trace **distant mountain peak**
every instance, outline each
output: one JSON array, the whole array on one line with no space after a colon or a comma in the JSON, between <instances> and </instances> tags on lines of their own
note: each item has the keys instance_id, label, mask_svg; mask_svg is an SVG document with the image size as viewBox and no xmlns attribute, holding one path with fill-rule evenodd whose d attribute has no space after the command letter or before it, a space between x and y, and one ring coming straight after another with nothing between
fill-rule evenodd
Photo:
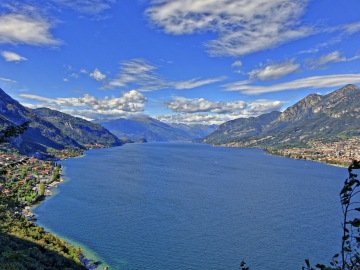
<instances>
[{"instance_id":1,"label":"distant mountain peak","mask_svg":"<svg viewBox=\"0 0 360 270\"><path fill-rule=\"evenodd\" d=\"M205 138L203 142L214 144L225 144L228 142L236 142L240 145L251 146L262 146L278 145L284 143L299 143L300 141L312 139L321 139L339 136L343 137L350 136L360 136L360 119L359 115L360 109L360 88L353 84L349 84L326 95L311 94L300 100L293 105L289 107L277 117L271 121L263 122L268 124L259 127L258 122L258 118L240 118L225 123L219 126L217 130Z\"/></svg>"}]
</instances>

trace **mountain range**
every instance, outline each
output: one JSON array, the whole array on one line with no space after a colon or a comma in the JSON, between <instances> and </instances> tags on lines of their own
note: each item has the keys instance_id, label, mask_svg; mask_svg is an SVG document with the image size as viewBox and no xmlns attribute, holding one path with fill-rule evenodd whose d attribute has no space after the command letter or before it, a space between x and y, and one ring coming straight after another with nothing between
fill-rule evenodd
<instances>
[{"instance_id":1,"label":"mountain range","mask_svg":"<svg viewBox=\"0 0 360 270\"><path fill-rule=\"evenodd\" d=\"M94 147L108 147L122 145L124 140L169 141L194 141L216 145L250 147L284 146L298 144L305 144L311 140L330 140L360 136L360 88L354 85L349 85L326 95L310 94L282 112L275 111L255 117L241 118L226 122L217 127L213 125L201 125L167 124L152 118L140 118L134 119L96 120L92 122L47 108L30 109L23 106L0 89L0 130L9 125L18 125L28 121L30 126L25 133L11 140L11 145L24 154L30 154L36 152L47 153L49 149L61 150L68 148L88 149Z\"/></svg>"},{"instance_id":2,"label":"mountain range","mask_svg":"<svg viewBox=\"0 0 360 270\"><path fill-rule=\"evenodd\" d=\"M101 119L95 120L92 122L100 124L118 137L124 140L138 140L139 138L143 138L150 142L159 141L191 141L197 138L203 138L215 130L216 125L199 125L171 124L167 124L152 118L138 118L130 119L120 118L118 119Z\"/></svg>"},{"instance_id":3,"label":"mountain range","mask_svg":"<svg viewBox=\"0 0 360 270\"><path fill-rule=\"evenodd\" d=\"M9 125L19 125L25 122L29 122L29 126L25 133L11 140L11 145L24 154L30 154L36 152L47 153L49 148L57 150L62 150L66 148L74 148L85 149L90 146L100 144L109 147L122 145L122 141L100 125L95 124L88 121L45 108L33 110L25 107L5 93L1 88L0 90L0 130Z\"/></svg>"},{"instance_id":4,"label":"mountain range","mask_svg":"<svg viewBox=\"0 0 360 270\"><path fill-rule=\"evenodd\" d=\"M1 88L0 90L0 131L7 126L12 125L12 126L19 125L25 122L29 122L29 126L25 133L15 138L11 138L11 146L15 148L24 154L31 154L35 152L46 154L52 149L57 150L62 150L66 148L71 148L86 149L96 147L105 147L120 146L125 142L131 140L136 141L140 139L142 141L190 141L196 138L201 138L211 133L217 127L214 125L195 125L173 124L169 125L155 119L151 118L123 119L123 118L112 120L97 120L92 122L57 111L47 108L30 109L25 107L5 93Z\"/></svg>"},{"instance_id":5,"label":"mountain range","mask_svg":"<svg viewBox=\"0 0 360 270\"><path fill-rule=\"evenodd\" d=\"M215 131L200 141L202 142L217 145L227 145L245 147L261 147L300 144L305 143L310 140L327 140L345 138L356 136L360 136L360 88L354 85L347 85L340 89L323 96L322 95L312 94L299 101L282 112L273 112L255 117L236 119L219 125Z\"/></svg>"}]
</instances>

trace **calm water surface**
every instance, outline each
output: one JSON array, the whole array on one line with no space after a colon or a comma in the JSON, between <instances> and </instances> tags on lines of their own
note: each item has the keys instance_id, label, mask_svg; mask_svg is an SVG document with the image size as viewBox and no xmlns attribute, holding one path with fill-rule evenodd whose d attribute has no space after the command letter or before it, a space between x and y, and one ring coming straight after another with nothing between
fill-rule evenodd
<instances>
[{"instance_id":1,"label":"calm water surface","mask_svg":"<svg viewBox=\"0 0 360 270\"><path fill-rule=\"evenodd\" d=\"M238 269L243 258L253 270L280 269L300 269L307 257L314 263L326 263L339 251L341 234L341 211L338 194L347 175L347 170L314 162L295 160L266 155L262 150L212 147L207 145L180 143L148 143L144 144L127 144L121 147L88 151L84 157L71 159L60 163L65 166L64 175L68 181L58 187L58 194L36 208L34 212L38 217L38 224L76 243L80 243L97 254L113 269L143 270L180 269Z\"/></svg>"}]
</instances>

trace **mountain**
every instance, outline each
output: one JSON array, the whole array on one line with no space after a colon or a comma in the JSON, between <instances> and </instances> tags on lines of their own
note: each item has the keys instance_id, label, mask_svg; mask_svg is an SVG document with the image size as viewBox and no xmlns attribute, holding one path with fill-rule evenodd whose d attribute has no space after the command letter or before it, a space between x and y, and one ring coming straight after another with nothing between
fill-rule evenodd
<instances>
[{"instance_id":1,"label":"mountain","mask_svg":"<svg viewBox=\"0 0 360 270\"><path fill-rule=\"evenodd\" d=\"M213 128L200 125L196 126L197 125L185 127L185 125L167 124L155 119L151 118L141 118L129 119L119 118L121 119L108 120L100 119L92 121L99 124L100 124L121 139L121 138L133 140L136 140L140 138L144 138L148 141L191 141L192 139L202 137L210 133L213 129Z\"/></svg>"},{"instance_id":2,"label":"mountain","mask_svg":"<svg viewBox=\"0 0 360 270\"><path fill-rule=\"evenodd\" d=\"M325 140L342 137L360 136L360 88L354 85L348 85L324 96L312 94L299 101L282 112L274 112L250 118L241 118L227 122L219 126L216 131L206 137L203 141L205 143L226 145L227 144L252 147L253 146L273 146L285 144L296 144L315 139Z\"/></svg>"},{"instance_id":3,"label":"mountain","mask_svg":"<svg viewBox=\"0 0 360 270\"><path fill-rule=\"evenodd\" d=\"M217 125L213 125L195 124L191 124L173 123L169 123L170 126L179 130L181 130L187 133L190 137L194 139L198 138L202 138L208 135L214 131L216 130Z\"/></svg>"},{"instance_id":4,"label":"mountain","mask_svg":"<svg viewBox=\"0 0 360 270\"><path fill-rule=\"evenodd\" d=\"M206 137L203 141L206 143L217 144L235 139L240 137L255 136L259 135L270 126L268 125L277 118L278 118L281 113L276 111L270 113L258 116L259 117L240 118L226 122L218 126L215 131Z\"/></svg>"},{"instance_id":5,"label":"mountain","mask_svg":"<svg viewBox=\"0 0 360 270\"><path fill-rule=\"evenodd\" d=\"M62 134L67 136L74 140L78 143L83 146L97 145L101 145L107 147L120 145L123 143L116 136L112 134L106 129L100 125L91 122L78 117L74 117L68 114L46 108L39 108L33 110L37 115L46 120L50 122L61 131Z\"/></svg>"},{"instance_id":6,"label":"mountain","mask_svg":"<svg viewBox=\"0 0 360 270\"><path fill-rule=\"evenodd\" d=\"M36 152L47 153L47 149L50 148L57 150L62 150L65 148L74 148L85 149L85 147L80 140L79 141L64 133L52 123L38 115L32 110L25 107L5 93L1 88L0 91L0 130L9 125L18 125L27 121L29 122L29 126L25 133L11 140L11 145L24 154L28 154ZM120 145L118 141L114 141L110 146ZM89 141L90 144L96 144L96 141Z\"/></svg>"}]
</instances>

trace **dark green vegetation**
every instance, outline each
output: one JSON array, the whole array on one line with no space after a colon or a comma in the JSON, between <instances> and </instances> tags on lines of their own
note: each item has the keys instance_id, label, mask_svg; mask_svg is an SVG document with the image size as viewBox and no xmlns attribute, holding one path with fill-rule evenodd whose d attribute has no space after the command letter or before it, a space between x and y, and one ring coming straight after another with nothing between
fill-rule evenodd
<instances>
[{"instance_id":1,"label":"dark green vegetation","mask_svg":"<svg viewBox=\"0 0 360 270\"><path fill-rule=\"evenodd\" d=\"M104 147L122 145L121 141L105 129L100 126L82 119L58 112L47 109L32 110L23 106L0 89L0 129L9 126L17 126L25 122L29 122L27 131L22 135L9 139L10 143L6 147L12 146L13 149L17 149L21 154L33 154L36 152L43 154L47 154L50 149L59 151L70 148L85 150L92 147Z\"/></svg>"},{"instance_id":2,"label":"dark green vegetation","mask_svg":"<svg viewBox=\"0 0 360 270\"><path fill-rule=\"evenodd\" d=\"M313 94L306 97L287 109L283 112L274 112L250 118L242 118L227 122L219 126L215 132L204 138L202 142L217 145L223 145L245 147L266 147L294 145L300 147L307 145L307 141L315 139L325 141L360 136L360 119L359 115L360 109L360 89L354 85L348 85L340 89L324 96Z\"/></svg>"},{"instance_id":3,"label":"dark green vegetation","mask_svg":"<svg viewBox=\"0 0 360 270\"><path fill-rule=\"evenodd\" d=\"M126 139L134 141L140 138L144 138L148 141L190 141L196 138L201 138L209 134L216 129L214 125L195 125L173 124L167 124L152 118L141 118L129 119L119 118L121 119L109 120L94 120L94 122L100 124L121 139Z\"/></svg>"},{"instance_id":4,"label":"dark green vegetation","mask_svg":"<svg viewBox=\"0 0 360 270\"><path fill-rule=\"evenodd\" d=\"M68 244L56 236L45 232L43 228L36 226L27 220L13 219L11 226L6 232L0 232L0 269L8 270L11 269L17 270L28 269L38 270L47 269L87 269L80 261L81 252L81 248L76 248ZM8 224L9 220L5 223Z\"/></svg>"},{"instance_id":5,"label":"dark green vegetation","mask_svg":"<svg viewBox=\"0 0 360 270\"><path fill-rule=\"evenodd\" d=\"M46 108L41 108L33 110L37 115L50 122L61 131L62 134L74 140L81 145L86 147L90 147L96 145L107 147L121 145L122 143L117 137L112 134L106 129L100 125L86 120L53 110Z\"/></svg>"},{"instance_id":6,"label":"dark green vegetation","mask_svg":"<svg viewBox=\"0 0 360 270\"><path fill-rule=\"evenodd\" d=\"M0 184L0 269L8 270L13 269L19 270L32 269L36 270L49 269L87 269L80 260L82 253L80 248L75 248L55 236L45 232L43 228L36 226L25 218L21 212L24 204L35 201L44 195L45 187L44 182L40 182L39 192L34 193L32 188L36 181L32 175L27 175L30 168L30 159L26 158L14 161L12 160L6 164L2 163L0 169L1 173ZM26 128L26 124L19 127L10 127L0 130L0 142L6 142L11 136L16 136L24 132ZM59 166L56 166L52 179L58 179L59 175ZM41 165L54 165L55 164L32 164L38 167ZM19 171L19 174L14 174L15 169ZM46 167L41 172L47 172L47 166ZM18 181L20 177L24 181ZM16 158L14 155L10 158ZM10 160L7 156L6 160Z\"/></svg>"}]
</instances>

